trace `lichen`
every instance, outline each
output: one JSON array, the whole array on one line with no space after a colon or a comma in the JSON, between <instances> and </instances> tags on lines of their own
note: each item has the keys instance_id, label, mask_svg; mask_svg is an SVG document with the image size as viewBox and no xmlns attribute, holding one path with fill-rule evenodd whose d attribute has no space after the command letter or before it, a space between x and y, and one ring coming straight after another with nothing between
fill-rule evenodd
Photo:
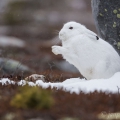
<instances>
[{"instance_id":1,"label":"lichen","mask_svg":"<svg viewBox=\"0 0 120 120\"><path fill-rule=\"evenodd\" d=\"M105 12L107 12L107 9L105 9Z\"/></svg>"},{"instance_id":2,"label":"lichen","mask_svg":"<svg viewBox=\"0 0 120 120\"><path fill-rule=\"evenodd\" d=\"M120 14L117 14L117 18L120 18Z\"/></svg>"},{"instance_id":3,"label":"lichen","mask_svg":"<svg viewBox=\"0 0 120 120\"><path fill-rule=\"evenodd\" d=\"M101 16L105 16L101 13L99 15Z\"/></svg>"},{"instance_id":4,"label":"lichen","mask_svg":"<svg viewBox=\"0 0 120 120\"><path fill-rule=\"evenodd\" d=\"M116 24L113 24L114 29L116 26Z\"/></svg>"},{"instance_id":5,"label":"lichen","mask_svg":"<svg viewBox=\"0 0 120 120\"><path fill-rule=\"evenodd\" d=\"M117 25L116 21L115 23L114 21L113 27L116 27Z\"/></svg>"},{"instance_id":6,"label":"lichen","mask_svg":"<svg viewBox=\"0 0 120 120\"><path fill-rule=\"evenodd\" d=\"M116 9L112 11L114 12L112 13L117 14L118 11Z\"/></svg>"},{"instance_id":7,"label":"lichen","mask_svg":"<svg viewBox=\"0 0 120 120\"><path fill-rule=\"evenodd\" d=\"M120 49L120 42L118 42L117 45L118 49Z\"/></svg>"}]
</instances>

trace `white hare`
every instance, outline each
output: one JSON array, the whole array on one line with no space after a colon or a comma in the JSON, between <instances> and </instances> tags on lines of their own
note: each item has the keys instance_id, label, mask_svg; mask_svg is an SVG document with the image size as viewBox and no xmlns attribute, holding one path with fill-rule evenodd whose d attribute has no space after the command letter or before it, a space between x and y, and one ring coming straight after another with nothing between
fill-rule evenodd
<instances>
[{"instance_id":1,"label":"white hare","mask_svg":"<svg viewBox=\"0 0 120 120\"><path fill-rule=\"evenodd\" d=\"M59 37L62 41L62 46L52 46L52 52L56 55L61 54L66 61L67 61L75 66L86 79L96 79L107 78L111 77L115 73L119 71L120 71L120 57L113 47L108 43L102 39L98 37L95 33L91 31L84 26L79 23L75 22L69 22L65 24L59 33Z\"/></svg>"}]
</instances>

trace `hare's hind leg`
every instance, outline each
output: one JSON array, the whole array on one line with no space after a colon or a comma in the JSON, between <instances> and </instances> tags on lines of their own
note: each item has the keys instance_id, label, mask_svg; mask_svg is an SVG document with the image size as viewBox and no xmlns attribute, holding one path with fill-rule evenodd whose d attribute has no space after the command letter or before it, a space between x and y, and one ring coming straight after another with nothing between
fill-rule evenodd
<instances>
[{"instance_id":1,"label":"hare's hind leg","mask_svg":"<svg viewBox=\"0 0 120 120\"><path fill-rule=\"evenodd\" d=\"M94 77L96 79L107 78L108 76L106 74L107 69L106 62L102 60L100 61L99 61L95 67L94 72L93 78Z\"/></svg>"}]
</instances>

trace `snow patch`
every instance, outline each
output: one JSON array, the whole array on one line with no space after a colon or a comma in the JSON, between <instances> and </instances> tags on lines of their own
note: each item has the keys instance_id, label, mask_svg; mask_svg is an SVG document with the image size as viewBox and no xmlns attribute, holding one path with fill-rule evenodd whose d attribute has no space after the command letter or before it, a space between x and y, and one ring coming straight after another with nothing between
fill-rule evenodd
<instances>
[{"instance_id":1,"label":"snow patch","mask_svg":"<svg viewBox=\"0 0 120 120\"><path fill-rule=\"evenodd\" d=\"M4 78L0 80L0 83L2 83L2 85L13 84L15 84L15 82L8 79L8 78Z\"/></svg>"},{"instance_id":2,"label":"snow patch","mask_svg":"<svg viewBox=\"0 0 120 120\"><path fill-rule=\"evenodd\" d=\"M74 93L79 94L81 91L85 93L94 92L95 90L99 91L108 92L116 93L120 92L119 90L120 86L120 72L117 73L110 78L108 79L98 79L88 80L77 78L71 78L66 80L62 82L50 83L52 82L43 82L42 80L38 80L34 83L32 82L28 82L24 80L22 80L19 82L17 84L22 86L27 84L27 82L29 86L40 86L45 89L49 87L53 88L54 87L58 89L62 89L61 88L65 91L69 91L71 93L76 92ZM4 78L0 80L0 83L2 83L2 85L13 84L15 84L15 82L8 79L8 78Z\"/></svg>"}]
</instances>

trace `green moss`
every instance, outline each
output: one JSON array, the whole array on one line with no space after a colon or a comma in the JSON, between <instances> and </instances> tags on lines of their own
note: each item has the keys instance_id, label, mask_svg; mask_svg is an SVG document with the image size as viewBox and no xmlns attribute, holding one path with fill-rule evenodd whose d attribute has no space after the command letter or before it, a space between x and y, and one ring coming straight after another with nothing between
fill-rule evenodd
<instances>
[{"instance_id":1,"label":"green moss","mask_svg":"<svg viewBox=\"0 0 120 120\"><path fill-rule=\"evenodd\" d=\"M10 2L7 8L8 8L8 10L5 14L4 17L4 21L5 19L6 24L11 25L21 24L22 23L27 22L25 19L24 15L23 17L22 9L23 11L26 7L26 2L22 1L12 1L14 2Z\"/></svg>"},{"instance_id":2,"label":"green moss","mask_svg":"<svg viewBox=\"0 0 120 120\"><path fill-rule=\"evenodd\" d=\"M20 92L15 95L12 99L10 103L12 106L19 108L24 108L39 109L48 109L52 106L54 102L52 97L50 91L42 89L38 87L31 87L26 85L26 86L20 88Z\"/></svg>"},{"instance_id":3,"label":"green moss","mask_svg":"<svg viewBox=\"0 0 120 120\"><path fill-rule=\"evenodd\" d=\"M112 13L117 14L118 11L116 9L112 11L114 12Z\"/></svg>"},{"instance_id":4,"label":"green moss","mask_svg":"<svg viewBox=\"0 0 120 120\"><path fill-rule=\"evenodd\" d=\"M120 14L117 14L117 18L120 18Z\"/></svg>"}]
</instances>

